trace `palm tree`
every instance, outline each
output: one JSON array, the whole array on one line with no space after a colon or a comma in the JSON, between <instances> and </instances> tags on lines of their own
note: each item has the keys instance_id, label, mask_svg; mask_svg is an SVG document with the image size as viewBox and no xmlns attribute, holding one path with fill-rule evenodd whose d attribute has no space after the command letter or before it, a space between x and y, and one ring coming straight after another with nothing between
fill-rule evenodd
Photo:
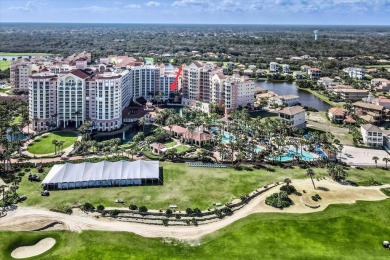
<instances>
[{"instance_id":1,"label":"palm tree","mask_svg":"<svg viewBox=\"0 0 390 260\"><path fill-rule=\"evenodd\" d=\"M314 171L312 170L314 169L309 168L308 170L307 168L306 175L310 177L313 185L314 189L316 189L315 184L313 178L315 175Z\"/></svg>"},{"instance_id":2,"label":"palm tree","mask_svg":"<svg viewBox=\"0 0 390 260\"><path fill-rule=\"evenodd\" d=\"M375 164L377 168L377 161L380 159L376 156L375 156L373 158L372 156L372 160L376 163Z\"/></svg>"},{"instance_id":3,"label":"palm tree","mask_svg":"<svg viewBox=\"0 0 390 260\"><path fill-rule=\"evenodd\" d=\"M386 158L386 157L382 159L386 164L386 170L388 167L387 168L388 165L389 160L390 162L390 158Z\"/></svg>"},{"instance_id":4,"label":"palm tree","mask_svg":"<svg viewBox=\"0 0 390 260\"><path fill-rule=\"evenodd\" d=\"M146 118L145 117L141 117L138 121L139 124L142 125L143 129L143 134L145 129Z\"/></svg>"},{"instance_id":5,"label":"palm tree","mask_svg":"<svg viewBox=\"0 0 390 260\"><path fill-rule=\"evenodd\" d=\"M54 145L55 149L55 155L57 155L57 152L58 140L54 139L53 141L52 139L52 144Z\"/></svg>"},{"instance_id":6,"label":"palm tree","mask_svg":"<svg viewBox=\"0 0 390 260\"><path fill-rule=\"evenodd\" d=\"M73 113L76 117L76 129L78 126L78 116L81 115L81 112L77 110L78 111L76 111Z\"/></svg>"}]
</instances>

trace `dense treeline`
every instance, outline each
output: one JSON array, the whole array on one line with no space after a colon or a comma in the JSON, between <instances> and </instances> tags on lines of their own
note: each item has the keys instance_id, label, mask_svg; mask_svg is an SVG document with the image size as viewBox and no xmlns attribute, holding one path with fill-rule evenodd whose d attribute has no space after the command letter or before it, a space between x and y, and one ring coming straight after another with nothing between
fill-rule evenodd
<instances>
[{"instance_id":1,"label":"dense treeline","mask_svg":"<svg viewBox=\"0 0 390 260\"><path fill-rule=\"evenodd\" d=\"M3 23L0 29L0 36L2 40L0 44L0 51L11 52L45 52L66 55L86 50L92 52L94 57L98 57L111 54L141 56L147 56L151 53L162 54L168 53L175 54L182 51L184 57L175 60L175 63L187 62L186 53L197 50L201 55L208 52L221 53L227 54L214 59L218 61L225 61L230 60L245 63L267 63L277 57L286 58L293 56L309 55L318 59L323 57L352 58L359 56L359 62L367 65L372 64L373 60L389 58L390 54L390 27L359 27L325 26L321 27L299 26L210 25L173 25L99 24L11 24ZM320 29L320 41L314 41L313 29ZM335 61L330 65L342 66ZM361 56L375 56L370 58Z\"/></svg>"}]
</instances>

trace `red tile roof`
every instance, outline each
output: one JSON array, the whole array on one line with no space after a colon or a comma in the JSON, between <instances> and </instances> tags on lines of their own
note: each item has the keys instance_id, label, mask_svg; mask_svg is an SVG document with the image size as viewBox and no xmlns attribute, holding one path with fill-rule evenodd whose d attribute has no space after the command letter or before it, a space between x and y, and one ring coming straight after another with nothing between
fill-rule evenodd
<instances>
[{"instance_id":1,"label":"red tile roof","mask_svg":"<svg viewBox=\"0 0 390 260\"><path fill-rule=\"evenodd\" d=\"M80 78L85 79L91 76L84 71L80 69L77 69L70 72L70 73Z\"/></svg>"},{"instance_id":2,"label":"red tile roof","mask_svg":"<svg viewBox=\"0 0 390 260\"><path fill-rule=\"evenodd\" d=\"M345 115L347 111L347 110L342 108L338 108L334 107L334 108L329 109L329 112L334 115L341 116Z\"/></svg>"}]
</instances>

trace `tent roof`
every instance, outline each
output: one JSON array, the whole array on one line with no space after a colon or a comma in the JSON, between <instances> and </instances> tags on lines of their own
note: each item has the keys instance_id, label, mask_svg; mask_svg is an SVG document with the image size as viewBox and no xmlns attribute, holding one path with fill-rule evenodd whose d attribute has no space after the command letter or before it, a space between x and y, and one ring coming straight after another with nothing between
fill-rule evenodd
<instances>
[{"instance_id":1,"label":"tent roof","mask_svg":"<svg viewBox=\"0 0 390 260\"><path fill-rule=\"evenodd\" d=\"M130 162L126 161L110 162L104 161L96 163L89 163L87 162L78 164L66 163L67 164L54 165L41 184L67 183L72 182L92 181L105 180L130 179L159 179L159 161L147 161L137 160L139 161Z\"/></svg>"}]
</instances>

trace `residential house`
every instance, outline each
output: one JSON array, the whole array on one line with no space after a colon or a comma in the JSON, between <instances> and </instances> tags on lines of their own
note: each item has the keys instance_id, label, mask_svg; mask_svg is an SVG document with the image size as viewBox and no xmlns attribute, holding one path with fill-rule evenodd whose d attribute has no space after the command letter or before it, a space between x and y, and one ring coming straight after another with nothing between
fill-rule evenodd
<instances>
[{"instance_id":1,"label":"residential house","mask_svg":"<svg viewBox=\"0 0 390 260\"><path fill-rule=\"evenodd\" d=\"M282 72L285 73L290 73L290 66L287 64L283 64L282 67Z\"/></svg>"},{"instance_id":2,"label":"residential house","mask_svg":"<svg viewBox=\"0 0 390 260\"><path fill-rule=\"evenodd\" d=\"M349 77L359 79L361 80L364 79L365 75L365 73L364 69L360 68L347 68L342 71L346 72L349 76Z\"/></svg>"},{"instance_id":3,"label":"residential house","mask_svg":"<svg viewBox=\"0 0 390 260\"><path fill-rule=\"evenodd\" d=\"M377 125L381 123L385 120L388 110L384 107L380 105L378 105L367 103L360 101L359 101L352 104L354 109L354 114L360 118L366 121L374 124Z\"/></svg>"},{"instance_id":4,"label":"residential house","mask_svg":"<svg viewBox=\"0 0 390 260\"><path fill-rule=\"evenodd\" d=\"M287 107L279 111L279 117L290 124L298 129L303 129L306 127L305 114L305 110L300 106L294 106L292 107Z\"/></svg>"},{"instance_id":5,"label":"residential house","mask_svg":"<svg viewBox=\"0 0 390 260\"><path fill-rule=\"evenodd\" d=\"M373 100L372 102L373 104L382 106L386 108L386 109L390 109L390 99L382 96L378 97L378 98Z\"/></svg>"},{"instance_id":6,"label":"residential house","mask_svg":"<svg viewBox=\"0 0 390 260\"><path fill-rule=\"evenodd\" d=\"M342 108L332 107L334 108L329 109L328 114L329 118L332 122L340 124L343 123L344 120L346 115L347 115L347 110Z\"/></svg>"},{"instance_id":7,"label":"residential house","mask_svg":"<svg viewBox=\"0 0 390 260\"><path fill-rule=\"evenodd\" d=\"M293 77L296 79L303 79L304 78L304 74L302 72L298 71L294 71L293 73Z\"/></svg>"},{"instance_id":8,"label":"residential house","mask_svg":"<svg viewBox=\"0 0 390 260\"><path fill-rule=\"evenodd\" d=\"M298 104L299 104L299 96L293 95L285 95L281 96L278 96L270 98L268 102L270 106L274 105L283 106L294 106Z\"/></svg>"},{"instance_id":9,"label":"residential house","mask_svg":"<svg viewBox=\"0 0 390 260\"><path fill-rule=\"evenodd\" d=\"M364 144L375 147L382 147L383 145L383 135L384 135L381 129L378 127L374 125L370 124L363 124L365 125L361 125L361 132L363 139Z\"/></svg>"},{"instance_id":10,"label":"residential house","mask_svg":"<svg viewBox=\"0 0 390 260\"><path fill-rule=\"evenodd\" d=\"M271 62L270 65L269 69L270 73L277 73L279 69L279 64L276 62Z\"/></svg>"},{"instance_id":11,"label":"residential house","mask_svg":"<svg viewBox=\"0 0 390 260\"><path fill-rule=\"evenodd\" d=\"M318 84L322 85L322 86L326 87L335 81L334 80L334 79L327 77L322 77L318 80Z\"/></svg>"},{"instance_id":12,"label":"residential house","mask_svg":"<svg viewBox=\"0 0 390 260\"><path fill-rule=\"evenodd\" d=\"M321 70L318 68L309 68L307 71L308 75L310 79L319 79L321 76Z\"/></svg>"}]
</instances>

